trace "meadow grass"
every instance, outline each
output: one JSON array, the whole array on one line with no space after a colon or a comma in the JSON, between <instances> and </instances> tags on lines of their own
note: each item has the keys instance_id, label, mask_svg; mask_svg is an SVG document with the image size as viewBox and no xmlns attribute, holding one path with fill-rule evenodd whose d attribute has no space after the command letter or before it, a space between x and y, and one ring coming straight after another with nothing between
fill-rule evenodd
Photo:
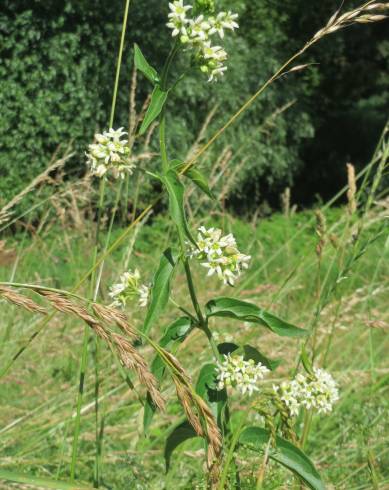
<instances>
[{"instance_id":1,"label":"meadow grass","mask_svg":"<svg viewBox=\"0 0 389 490\"><path fill-rule=\"evenodd\" d=\"M383 488L389 479L388 422L389 407L388 396L389 374L387 329L389 320L386 307L388 270L386 236L380 235L367 249L320 316L318 327L319 356L322 360L331 336L332 343L324 362L341 384L341 398L331 417L315 417L306 448L329 484L336 488L352 489L362 488ZM1 464L3 469L67 479L77 392L78 358L82 343L83 324L58 314L15 363L1 384ZM169 474L164 474L163 446L167 433L184 416L170 385L163 386L169 400L167 411L154 420L147 437L142 432L142 405L137 392L145 392L130 373L136 389L130 390L120 374L109 350L102 346L100 364L100 412L104 422L101 471L103 488L202 488L201 442L188 441L176 452ZM300 326L308 326L317 304L315 283L317 258L315 250L317 242L313 212L307 211L287 216L280 214L252 223L227 215L211 221L223 220L225 228L239 237L239 246L253 256L253 265L238 287L243 298L275 311ZM1 281L7 281L12 271L14 281L42 283L46 286L68 289L85 273L93 240L92 233L79 234L78 230L68 228L66 241L57 224L26 240L15 271L15 257L1 267ZM162 217L156 217L139 230L133 249L130 238L127 245L131 247L130 266L137 264L145 277L152 276L162 251L173 232L172 225ZM79 452L77 459L77 480L92 481L95 445L94 380L93 357L89 357L86 373ZM37 319L12 305L2 303L3 320L0 334L2 339L1 364L5 363L32 332ZM253 326L245 325L238 333L239 339L266 351L270 357L283 359L276 379L288 373L299 355L299 345L277 339ZM194 381L202 363L208 358L207 345L198 331L180 347L179 358ZM256 470L260 462L258 456L248 451L240 455L242 468L242 488L254 488ZM129 252L127 246L107 259L103 284L108 285L114 282ZM289 488L293 484L282 471L270 465L263 488ZM327 226L340 236L345 226L347 209L335 208L326 212ZM370 216L365 234L370 236L379 230L386 203L382 201ZM228 341L237 334L235 324L224 320L215 331L219 341ZM217 281L208 282L198 295L201 302L224 292ZM174 300L188 307L182 273L175 277ZM164 328L175 316L171 309L158 322L153 338L158 340ZM336 252L329 243L324 253L322 275L329 267ZM7 248L17 247L21 237L17 236L7 242ZM130 320L137 325L143 320L139 309ZM194 273L200 285L204 279L200 266ZM239 398L234 396L232 405L242 408ZM146 358L151 359L150 348L144 348ZM113 240L123 230L115 227ZM234 417L233 424L238 426L240 417ZM103 301L108 292L102 289ZM88 349L94 350L92 339Z\"/></svg>"}]
</instances>

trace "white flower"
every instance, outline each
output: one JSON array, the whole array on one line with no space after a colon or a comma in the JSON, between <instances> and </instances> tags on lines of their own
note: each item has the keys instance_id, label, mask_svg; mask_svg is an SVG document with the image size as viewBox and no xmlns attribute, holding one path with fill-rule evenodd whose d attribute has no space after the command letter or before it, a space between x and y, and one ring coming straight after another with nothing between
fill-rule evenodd
<instances>
[{"instance_id":1,"label":"white flower","mask_svg":"<svg viewBox=\"0 0 389 490\"><path fill-rule=\"evenodd\" d=\"M227 58L227 54L225 50L220 46L212 46L210 41L203 43L202 48L203 56L205 60L211 60L219 62L224 62Z\"/></svg>"},{"instance_id":2,"label":"white flower","mask_svg":"<svg viewBox=\"0 0 389 490\"><path fill-rule=\"evenodd\" d=\"M333 405L339 398L339 392L335 381L329 373L319 368L313 368L313 375L305 376L299 373L293 381L282 382L280 386L273 386L274 391L278 394L287 407L292 415L297 415L301 406L309 410L315 410L319 413L327 413L331 412Z\"/></svg>"},{"instance_id":3,"label":"white flower","mask_svg":"<svg viewBox=\"0 0 389 490\"><path fill-rule=\"evenodd\" d=\"M192 247L188 253L189 257L196 258L200 261L202 266L208 269L208 276L215 274L226 284L233 285L235 281L243 269L247 269L251 257L240 253L237 248L236 241L232 234L222 236L222 231L219 229L200 227L197 239L197 247Z\"/></svg>"},{"instance_id":4,"label":"white flower","mask_svg":"<svg viewBox=\"0 0 389 490\"><path fill-rule=\"evenodd\" d=\"M199 43L205 42L208 38L208 32L210 28L210 24L205 20L203 15L199 15L196 19L189 21L189 25L188 36L190 41L195 42L201 42Z\"/></svg>"},{"instance_id":5,"label":"white flower","mask_svg":"<svg viewBox=\"0 0 389 490\"><path fill-rule=\"evenodd\" d=\"M88 148L89 152L86 154L88 158L87 163L90 167L92 175L95 175L100 178L104 177L110 171L115 178L124 178L126 174L132 174L133 168L135 167L130 156L130 151L127 140L121 138L127 133L121 128L115 130L111 128L102 134L96 134L95 139L97 143L90 144Z\"/></svg>"},{"instance_id":6,"label":"white flower","mask_svg":"<svg viewBox=\"0 0 389 490\"><path fill-rule=\"evenodd\" d=\"M138 290L139 296L139 305L142 307L146 307L149 301L150 291L150 287L145 285L141 285Z\"/></svg>"},{"instance_id":7,"label":"white flower","mask_svg":"<svg viewBox=\"0 0 389 490\"><path fill-rule=\"evenodd\" d=\"M257 384L269 371L265 366L260 363L256 364L252 359L245 361L243 356L232 356L229 354L224 356L224 361L218 364L218 375L217 377L219 390L226 388L230 386L238 389L242 395L247 393L251 396L254 391L259 391Z\"/></svg>"},{"instance_id":8,"label":"white flower","mask_svg":"<svg viewBox=\"0 0 389 490\"><path fill-rule=\"evenodd\" d=\"M224 29L234 30L240 27L236 21L237 17L238 19L238 14L234 14L230 12L221 12L215 17L211 17L209 20L210 26L209 35L216 33L223 39L224 37Z\"/></svg>"},{"instance_id":9,"label":"white flower","mask_svg":"<svg viewBox=\"0 0 389 490\"><path fill-rule=\"evenodd\" d=\"M172 31L172 36L175 37L179 34L186 35L186 31L185 27L189 22L186 16L187 11L193 7L183 4L183 0L177 0L169 4L170 12L168 15L169 22L166 24Z\"/></svg>"},{"instance_id":10,"label":"white flower","mask_svg":"<svg viewBox=\"0 0 389 490\"><path fill-rule=\"evenodd\" d=\"M145 285L139 285L140 274L137 268L134 272L130 270L123 273L120 277L120 282L111 286L109 296L114 300L111 306L122 307L126 305L127 301L133 298L138 297L139 306L143 307L147 306L150 293L150 287Z\"/></svg>"},{"instance_id":11,"label":"white flower","mask_svg":"<svg viewBox=\"0 0 389 490\"><path fill-rule=\"evenodd\" d=\"M225 71L227 70L227 67L222 65L223 64L219 64L219 65L212 69L210 73L210 75L208 79L208 82L217 81L218 77L223 76Z\"/></svg>"}]
</instances>

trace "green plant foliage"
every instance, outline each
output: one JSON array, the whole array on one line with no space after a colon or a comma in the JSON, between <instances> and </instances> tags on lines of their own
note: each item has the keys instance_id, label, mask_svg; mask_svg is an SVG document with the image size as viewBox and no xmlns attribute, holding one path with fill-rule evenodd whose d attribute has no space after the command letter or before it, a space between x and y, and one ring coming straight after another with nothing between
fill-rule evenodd
<instances>
[{"instance_id":1,"label":"green plant foliage","mask_svg":"<svg viewBox=\"0 0 389 490\"><path fill-rule=\"evenodd\" d=\"M310 459L297 447L283 438L276 436L276 448L269 450L269 457L290 470L303 480L312 490L325 490L325 486L319 474ZM241 433L239 439L240 444L246 445L256 450L263 451L265 446L268 442L271 434L265 429L258 427L247 427Z\"/></svg>"},{"instance_id":2,"label":"green plant foliage","mask_svg":"<svg viewBox=\"0 0 389 490\"><path fill-rule=\"evenodd\" d=\"M140 71L154 84L159 82L159 77L157 71L151 66L149 64L137 44L134 44L134 59L135 67Z\"/></svg>"},{"instance_id":3,"label":"green plant foliage","mask_svg":"<svg viewBox=\"0 0 389 490\"><path fill-rule=\"evenodd\" d=\"M189 229L189 228L184 207L184 195L185 189L179 178L178 174L174 170L170 170L164 175L160 177L165 186L169 197L169 211L174 222L182 239L186 236L192 243L196 243Z\"/></svg>"},{"instance_id":4,"label":"green plant foliage","mask_svg":"<svg viewBox=\"0 0 389 490\"><path fill-rule=\"evenodd\" d=\"M152 94L150 103L147 110L139 132L141 135L145 133L151 124L160 114L162 110L167 98L168 92L164 91L157 85L154 89Z\"/></svg>"},{"instance_id":5,"label":"green plant foliage","mask_svg":"<svg viewBox=\"0 0 389 490\"><path fill-rule=\"evenodd\" d=\"M161 258L157 272L155 274L151 291L151 297L143 327L143 333L148 334L153 324L165 308L169 298L171 280L177 261L178 255L169 248L163 254Z\"/></svg>"},{"instance_id":6,"label":"green plant foliage","mask_svg":"<svg viewBox=\"0 0 389 490\"><path fill-rule=\"evenodd\" d=\"M206 312L208 317L226 317L243 321L264 325L275 333L281 336L295 337L299 337L307 335L307 331L291 324L262 309L251 303L233 298L221 297L208 302L206 306Z\"/></svg>"}]
</instances>

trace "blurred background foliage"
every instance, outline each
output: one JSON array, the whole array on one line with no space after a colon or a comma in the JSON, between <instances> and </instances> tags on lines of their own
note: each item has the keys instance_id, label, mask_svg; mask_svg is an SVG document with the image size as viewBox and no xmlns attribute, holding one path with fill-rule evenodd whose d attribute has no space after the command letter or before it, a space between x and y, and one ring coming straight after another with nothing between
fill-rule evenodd
<instances>
[{"instance_id":1,"label":"blurred background foliage","mask_svg":"<svg viewBox=\"0 0 389 490\"><path fill-rule=\"evenodd\" d=\"M265 200L272 207L279 206L279 194L287 186L292 186L293 201L309 206L320 197L325 199L333 195L346 181L345 163L351 161L358 167L368 160L387 117L389 102L389 41L385 36L388 22L378 24L359 26L329 36L312 49L298 63L313 63L308 69L285 76L272 85L255 104L215 145L207 157L209 166L228 145L236 156L236 164L243 162L228 197L228 206L237 212L250 212ZM85 173L84 151L96 131L107 128L124 4L124 0L63 0L2 0L0 11L0 205L10 198L46 167L51 156L59 144L72 141L77 153L69 164L69 175L75 177ZM228 36L227 49L230 54L228 76L219 84L207 84L200 73L190 73L178 88L168 108L168 138L173 149L171 157L184 157L210 111L216 107L216 113L207 130L209 136L291 55L324 24L340 5L336 0L317 0L310 2L302 0L217 0L217 9L227 8L240 13L240 28L236 34ZM132 62L132 46L136 41L151 64L160 69L171 44L170 31L165 28L168 0L131 1L131 5L115 121L115 126L127 126ZM150 91L150 85L139 75L136 98L140 107ZM343 9L349 9L360 2L346 1ZM186 65L183 55L176 71ZM158 150L155 137L151 149Z\"/></svg>"}]
</instances>

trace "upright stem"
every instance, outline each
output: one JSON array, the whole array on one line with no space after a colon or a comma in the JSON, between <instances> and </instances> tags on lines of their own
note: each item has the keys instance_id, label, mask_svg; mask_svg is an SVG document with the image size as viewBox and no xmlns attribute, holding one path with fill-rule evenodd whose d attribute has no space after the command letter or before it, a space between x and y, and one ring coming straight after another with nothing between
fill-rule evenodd
<instances>
[{"instance_id":1,"label":"upright stem","mask_svg":"<svg viewBox=\"0 0 389 490\"><path fill-rule=\"evenodd\" d=\"M76 411L75 426L73 435L72 454L70 472L70 478L74 481L78 449L81 417L81 410L83 398L85 376L86 372L88 353L89 327L85 326L84 331L82 353L80 365L79 386ZM121 37L117 62L115 79L109 123L110 128L113 126L121 66L130 0L126 0L123 19ZM95 487L99 487L99 471L100 461L99 457L102 441L100 440L98 427L99 423L98 406L99 379L98 366L98 341L96 341L95 356L95 381L96 403L95 407L96 419L96 444L95 467ZM105 192L105 179L100 180L98 215L96 233L91 280L91 294L95 300L98 293L98 287L93 294L95 280L96 264L99 245L99 238L101 221ZM100 267L103 267L103 260Z\"/></svg>"}]
</instances>

